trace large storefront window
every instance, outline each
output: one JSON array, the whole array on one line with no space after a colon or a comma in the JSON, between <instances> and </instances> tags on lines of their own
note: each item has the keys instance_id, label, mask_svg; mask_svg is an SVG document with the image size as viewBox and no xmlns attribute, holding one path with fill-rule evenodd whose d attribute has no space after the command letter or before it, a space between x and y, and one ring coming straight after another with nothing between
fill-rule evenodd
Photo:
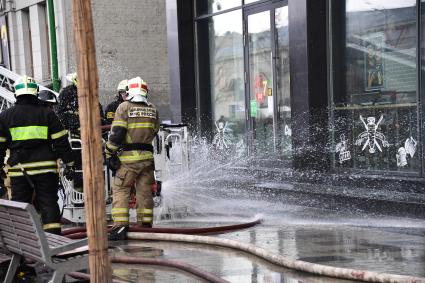
<instances>
[{"instance_id":1,"label":"large storefront window","mask_svg":"<svg viewBox=\"0 0 425 283\"><path fill-rule=\"evenodd\" d=\"M211 114L206 123L211 123L210 127L214 144L219 143L218 147L234 147L239 143L243 141L245 136L245 107L244 84L244 66L242 14L241 10L236 10L231 12L204 19L198 21L197 25L198 37L198 69L200 80L200 97L202 104L207 105L203 111L202 116L207 112ZM219 133L223 132L224 136ZM204 87L208 85L207 89Z\"/></svg>"},{"instance_id":2,"label":"large storefront window","mask_svg":"<svg viewBox=\"0 0 425 283\"><path fill-rule=\"evenodd\" d=\"M369 171L393 171L419 173L421 168L418 108L417 79L417 9L415 0L331 0L332 60L333 102L332 104L335 168L363 169Z\"/></svg>"}]
</instances>

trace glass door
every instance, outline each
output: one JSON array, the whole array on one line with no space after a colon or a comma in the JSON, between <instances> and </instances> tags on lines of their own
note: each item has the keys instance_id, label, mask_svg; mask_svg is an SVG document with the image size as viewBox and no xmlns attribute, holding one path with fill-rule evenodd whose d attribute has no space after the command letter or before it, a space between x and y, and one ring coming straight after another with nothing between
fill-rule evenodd
<instances>
[{"instance_id":1,"label":"glass door","mask_svg":"<svg viewBox=\"0 0 425 283\"><path fill-rule=\"evenodd\" d=\"M272 36L270 18L271 11L267 10L258 13L247 15L247 22L248 56L248 71L249 75L248 86L248 97L250 113L251 139L251 147L255 154L263 155L267 155L274 152L275 142L273 90L273 73Z\"/></svg>"},{"instance_id":2,"label":"glass door","mask_svg":"<svg viewBox=\"0 0 425 283\"><path fill-rule=\"evenodd\" d=\"M273 157L287 156L291 148L291 142L290 137L292 133L290 121L289 64L288 17L288 9L282 1L279 5L265 5L245 11L245 37L246 95L248 110L249 144L251 154L261 159Z\"/></svg>"}]
</instances>

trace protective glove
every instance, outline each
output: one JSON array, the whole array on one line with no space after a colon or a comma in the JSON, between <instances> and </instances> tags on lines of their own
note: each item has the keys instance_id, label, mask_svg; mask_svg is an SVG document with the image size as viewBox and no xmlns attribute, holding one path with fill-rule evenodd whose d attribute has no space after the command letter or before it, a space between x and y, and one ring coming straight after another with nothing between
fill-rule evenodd
<instances>
[{"instance_id":1,"label":"protective glove","mask_svg":"<svg viewBox=\"0 0 425 283\"><path fill-rule=\"evenodd\" d=\"M120 168L121 164L121 163L118 156L114 154L115 155L107 155L106 158L106 165L110 170L114 172L118 170Z\"/></svg>"},{"instance_id":2,"label":"protective glove","mask_svg":"<svg viewBox=\"0 0 425 283\"><path fill-rule=\"evenodd\" d=\"M72 181L74 178L75 171L73 166L71 165L66 165L65 169L64 170L63 174L67 180Z\"/></svg>"}]
</instances>

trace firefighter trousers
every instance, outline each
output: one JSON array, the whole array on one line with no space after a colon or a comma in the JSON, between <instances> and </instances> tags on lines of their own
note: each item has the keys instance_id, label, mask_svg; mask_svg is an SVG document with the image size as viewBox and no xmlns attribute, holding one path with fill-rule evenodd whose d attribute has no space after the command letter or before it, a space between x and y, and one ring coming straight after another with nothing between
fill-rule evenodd
<instances>
[{"instance_id":1,"label":"firefighter trousers","mask_svg":"<svg viewBox=\"0 0 425 283\"><path fill-rule=\"evenodd\" d=\"M112 187L113 198L112 211L112 216L115 226L125 226L129 225L129 201L131 188L134 184L136 190L137 224L145 226L151 226L153 222L153 206L152 185L155 181L154 176L154 164L152 160L133 163L123 163L116 173Z\"/></svg>"},{"instance_id":2,"label":"firefighter trousers","mask_svg":"<svg viewBox=\"0 0 425 283\"><path fill-rule=\"evenodd\" d=\"M43 224L43 229L47 232L56 234L60 234L61 230L60 217L60 210L58 204L58 187L59 181L57 173L45 173L29 176L34 185L34 190L30 185L25 176L11 177L11 200L28 203L32 203L40 214Z\"/></svg>"}]
</instances>

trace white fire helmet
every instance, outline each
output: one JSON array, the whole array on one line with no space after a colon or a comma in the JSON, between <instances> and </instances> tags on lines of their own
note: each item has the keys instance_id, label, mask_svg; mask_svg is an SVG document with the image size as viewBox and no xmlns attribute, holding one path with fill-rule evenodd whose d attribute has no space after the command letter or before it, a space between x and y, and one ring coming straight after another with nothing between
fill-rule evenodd
<instances>
[{"instance_id":1,"label":"white fire helmet","mask_svg":"<svg viewBox=\"0 0 425 283\"><path fill-rule=\"evenodd\" d=\"M128 81L128 89L127 94L128 92L127 100L131 101L132 102L143 102L148 103L147 100L148 88L146 82L141 79L140 77L136 77L129 80Z\"/></svg>"},{"instance_id":2,"label":"white fire helmet","mask_svg":"<svg viewBox=\"0 0 425 283\"><path fill-rule=\"evenodd\" d=\"M16 80L14 84L15 92L15 96L17 97L23 95L28 95L26 94L37 96L39 87L35 80L31 77L27 76L23 76Z\"/></svg>"},{"instance_id":3,"label":"white fire helmet","mask_svg":"<svg viewBox=\"0 0 425 283\"><path fill-rule=\"evenodd\" d=\"M66 74L66 79L74 85L77 86L77 73L71 73L67 75Z\"/></svg>"},{"instance_id":4,"label":"white fire helmet","mask_svg":"<svg viewBox=\"0 0 425 283\"><path fill-rule=\"evenodd\" d=\"M121 81L120 81L117 87L117 91L127 91L128 87L128 80L126 79Z\"/></svg>"}]
</instances>

